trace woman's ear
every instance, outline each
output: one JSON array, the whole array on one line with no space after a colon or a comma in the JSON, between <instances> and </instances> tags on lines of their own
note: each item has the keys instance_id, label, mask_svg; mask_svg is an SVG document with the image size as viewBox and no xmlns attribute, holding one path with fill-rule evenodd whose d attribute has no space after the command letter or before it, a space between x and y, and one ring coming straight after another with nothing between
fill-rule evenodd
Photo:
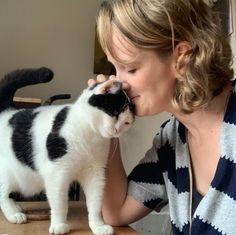
<instances>
[{"instance_id":1,"label":"woman's ear","mask_svg":"<svg viewBox=\"0 0 236 235\"><path fill-rule=\"evenodd\" d=\"M174 49L175 68L176 73L181 74L179 75L184 75L186 70L185 64L186 66L189 62L190 56L192 53L192 48L189 42L185 41L181 41L183 42L178 43Z\"/></svg>"}]
</instances>

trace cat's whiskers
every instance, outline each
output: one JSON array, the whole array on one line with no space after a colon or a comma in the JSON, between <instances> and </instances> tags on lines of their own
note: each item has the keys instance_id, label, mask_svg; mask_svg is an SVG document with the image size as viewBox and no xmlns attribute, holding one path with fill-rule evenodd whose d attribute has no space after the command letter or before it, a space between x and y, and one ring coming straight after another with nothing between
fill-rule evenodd
<instances>
[{"instance_id":1,"label":"cat's whiskers","mask_svg":"<svg viewBox=\"0 0 236 235\"><path fill-rule=\"evenodd\" d=\"M122 90L122 91L126 97L126 99L124 105L123 105L121 110L125 109L131 102L131 99L130 98L124 90Z\"/></svg>"}]
</instances>

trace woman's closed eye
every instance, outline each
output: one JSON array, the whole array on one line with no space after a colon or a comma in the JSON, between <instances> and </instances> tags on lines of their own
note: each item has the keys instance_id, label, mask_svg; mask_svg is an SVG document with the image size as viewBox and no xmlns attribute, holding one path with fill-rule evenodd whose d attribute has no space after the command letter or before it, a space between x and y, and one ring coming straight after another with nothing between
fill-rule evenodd
<instances>
[{"instance_id":1,"label":"woman's closed eye","mask_svg":"<svg viewBox=\"0 0 236 235\"><path fill-rule=\"evenodd\" d=\"M129 72L128 73L134 74L135 73L137 69L131 69L127 71Z\"/></svg>"}]
</instances>

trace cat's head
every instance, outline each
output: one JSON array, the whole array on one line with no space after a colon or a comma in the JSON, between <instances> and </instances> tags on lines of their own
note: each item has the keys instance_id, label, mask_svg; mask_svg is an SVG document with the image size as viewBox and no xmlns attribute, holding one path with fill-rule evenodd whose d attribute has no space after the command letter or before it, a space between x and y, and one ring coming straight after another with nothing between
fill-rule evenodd
<instances>
[{"instance_id":1,"label":"cat's head","mask_svg":"<svg viewBox=\"0 0 236 235\"><path fill-rule=\"evenodd\" d=\"M86 89L83 93L86 97L87 101L91 107L95 110L94 115L96 124L96 128L102 136L107 137L118 137L126 131L133 124L135 117L134 105L131 103L129 98L125 92L122 88L122 83L117 80L110 80L100 83L96 83L95 85L90 87Z\"/></svg>"}]
</instances>

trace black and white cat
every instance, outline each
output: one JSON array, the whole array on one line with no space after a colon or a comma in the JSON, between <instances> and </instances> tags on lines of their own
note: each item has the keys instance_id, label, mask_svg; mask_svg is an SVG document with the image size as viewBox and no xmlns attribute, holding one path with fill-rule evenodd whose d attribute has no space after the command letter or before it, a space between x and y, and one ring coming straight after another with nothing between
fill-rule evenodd
<instances>
[{"instance_id":1,"label":"black and white cat","mask_svg":"<svg viewBox=\"0 0 236 235\"><path fill-rule=\"evenodd\" d=\"M105 178L104 172L106 165L110 142L110 138L119 136L129 128L134 121L134 108L122 88L121 82L112 80L97 84L84 90L78 99L74 104L43 106L32 109L14 110L12 101L15 91L19 88L27 85L50 81L54 75L47 67L33 70L22 70L11 73L0 82L0 203L2 211L9 222L14 223L26 223L26 216L9 196L10 192L19 192L26 196L30 196L45 190L51 210L51 223L49 233L62 234L69 232L69 227L66 221L68 209L68 190L72 181L78 180L84 191L88 210L89 226L95 235L108 235L113 234L113 227L104 224L101 213L101 207Z\"/></svg>"}]
</instances>

